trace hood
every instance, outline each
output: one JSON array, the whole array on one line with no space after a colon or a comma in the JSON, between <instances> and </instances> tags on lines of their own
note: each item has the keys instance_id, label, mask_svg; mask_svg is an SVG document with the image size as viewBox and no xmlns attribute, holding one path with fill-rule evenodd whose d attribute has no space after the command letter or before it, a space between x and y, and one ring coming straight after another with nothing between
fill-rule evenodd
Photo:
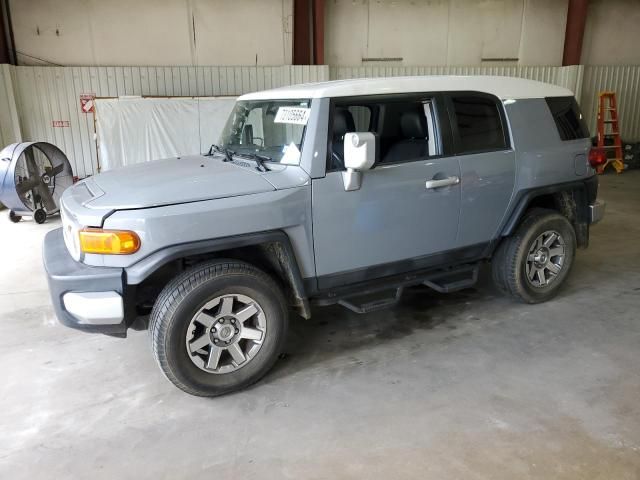
<instances>
[{"instance_id":1,"label":"hood","mask_svg":"<svg viewBox=\"0 0 640 480\"><path fill-rule=\"evenodd\" d=\"M83 203L89 208L110 210L143 208L266 192L275 190L274 186L264 178L257 170L222 161L221 157L195 155L154 161L133 165L99 174L87 180L87 186L95 198Z\"/></svg>"}]
</instances>

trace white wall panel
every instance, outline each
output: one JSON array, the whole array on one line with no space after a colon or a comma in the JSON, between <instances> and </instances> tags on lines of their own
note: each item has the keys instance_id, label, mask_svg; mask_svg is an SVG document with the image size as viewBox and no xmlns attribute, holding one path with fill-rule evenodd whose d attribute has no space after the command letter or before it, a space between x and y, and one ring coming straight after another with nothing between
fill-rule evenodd
<instances>
[{"instance_id":1,"label":"white wall panel","mask_svg":"<svg viewBox=\"0 0 640 480\"><path fill-rule=\"evenodd\" d=\"M326 2L325 58L329 65L347 66L376 64L371 59L384 58L387 65L493 65L497 63L511 65L561 65L568 0L349 0L332 0Z\"/></svg>"},{"instance_id":2,"label":"white wall panel","mask_svg":"<svg viewBox=\"0 0 640 480\"><path fill-rule=\"evenodd\" d=\"M190 155L206 152L213 143L217 143L229 115L235 103L236 97L180 97L166 98L123 97L115 99L96 99L96 128L98 137L100 170L104 171L153 160L184 155Z\"/></svg>"},{"instance_id":3,"label":"white wall panel","mask_svg":"<svg viewBox=\"0 0 640 480\"><path fill-rule=\"evenodd\" d=\"M19 63L25 65L208 65L216 64L253 65L279 65L292 63L293 0L14 0L10 0L13 28Z\"/></svg>"},{"instance_id":4,"label":"white wall panel","mask_svg":"<svg viewBox=\"0 0 640 480\"><path fill-rule=\"evenodd\" d=\"M1 148L9 144L21 141L21 133L19 123L17 106L15 101L14 78L15 73L13 68L9 65L0 65L0 136Z\"/></svg>"}]
</instances>

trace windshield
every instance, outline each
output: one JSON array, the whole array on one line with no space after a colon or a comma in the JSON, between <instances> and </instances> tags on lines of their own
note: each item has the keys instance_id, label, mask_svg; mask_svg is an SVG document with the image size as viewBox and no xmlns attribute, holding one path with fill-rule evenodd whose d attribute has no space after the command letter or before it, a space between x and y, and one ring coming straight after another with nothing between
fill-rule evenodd
<instances>
[{"instance_id":1,"label":"windshield","mask_svg":"<svg viewBox=\"0 0 640 480\"><path fill-rule=\"evenodd\" d=\"M238 101L228 119L220 139L220 146L239 154L257 154L267 157L270 161L293 165L299 165L304 135L310 112L310 100L301 100L272 100Z\"/></svg>"}]
</instances>

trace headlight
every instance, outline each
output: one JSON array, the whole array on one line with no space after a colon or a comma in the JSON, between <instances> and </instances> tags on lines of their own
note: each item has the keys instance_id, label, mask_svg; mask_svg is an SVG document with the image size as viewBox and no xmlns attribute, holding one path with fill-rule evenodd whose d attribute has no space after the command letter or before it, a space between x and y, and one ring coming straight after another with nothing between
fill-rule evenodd
<instances>
[{"instance_id":1,"label":"headlight","mask_svg":"<svg viewBox=\"0 0 640 480\"><path fill-rule=\"evenodd\" d=\"M85 228L79 231L80 247L82 252L92 254L104 254L123 255L132 254L138 251L141 244L140 239L136 233L132 231L112 230L108 230L96 228Z\"/></svg>"}]
</instances>

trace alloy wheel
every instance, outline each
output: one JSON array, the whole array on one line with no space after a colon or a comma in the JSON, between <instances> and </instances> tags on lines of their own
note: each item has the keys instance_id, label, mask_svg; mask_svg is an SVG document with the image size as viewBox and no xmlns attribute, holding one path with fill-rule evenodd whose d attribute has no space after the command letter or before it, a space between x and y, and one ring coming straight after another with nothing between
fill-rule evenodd
<instances>
[{"instance_id":1,"label":"alloy wheel","mask_svg":"<svg viewBox=\"0 0 640 480\"><path fill-rule=\"evenodd\" d=\"M560 273L565 263L565 243L562 237L557 231L549 230L538 236L532 244L529 250L526 261L526 275L528 280L531 285L537 288L546 287L556 279Z\"/></svg>"},{"instance_id":2,"label":"alloy wheel","mask_svg":"<svg viewBox=\"0 0 640 480\"><path fill-rule=\"evenodd\" d=\"M196 366L207 373L218 374L230 373L239 369L248 364L252 358L256 355L262 346L266 335L266 318L263 310L255 300L245 295L235 294L230 294L217 297L206 303L193 317L188 327L186 337L186 347L188 356Z\"/></svg>"}]
</instances>

